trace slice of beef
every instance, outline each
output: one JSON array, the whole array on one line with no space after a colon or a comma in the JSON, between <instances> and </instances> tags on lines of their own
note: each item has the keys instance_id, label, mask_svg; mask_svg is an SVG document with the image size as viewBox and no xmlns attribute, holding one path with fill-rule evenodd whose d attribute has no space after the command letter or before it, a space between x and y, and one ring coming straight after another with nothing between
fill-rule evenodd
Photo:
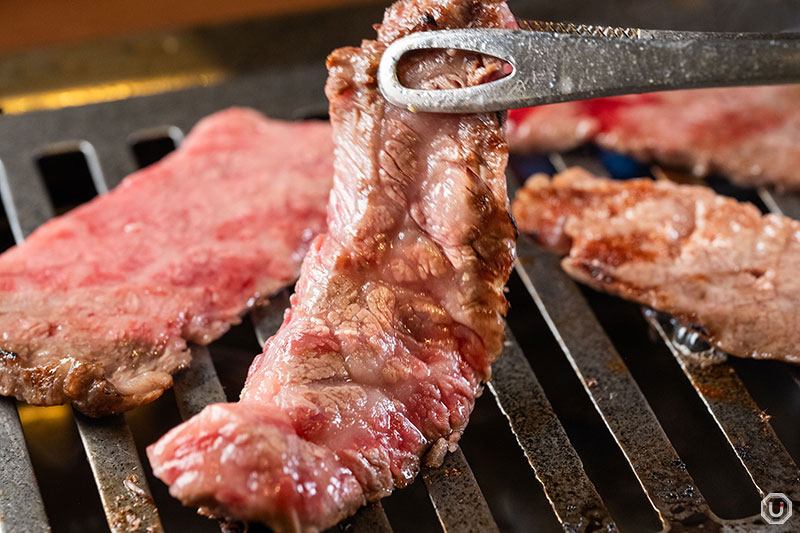
<instances>
[{"instance_id":1,"label":"slice of beef","mask_svg":"<svg viewBox=\"0 0 800 533\"><path fill-rule=\"evenodd\" d=\"M199 506L205 514L266 522L276 531L318 531L334 524L369 501L375 501L412 482L428 449L441 450L458 440L503 342L502 316L508 305L502 292L514 258L515 230L508 213L504 170L508 154L499 116L415 114L387 104L377 88L375 75L382 52L391 41L409 33L431 28L504 27L514 22L505 4L499 1L457 0L404 0L388 8L376 40L336 51L328 58L329 78L326 91L330 100L336 150L334 186L328 206L328 234L316 240L304 262L302 273L282 326L252 366L239 403L212 405L147 449L155 473L184 504ZM470 55L430 52L415 57L404 71L406 83L417 86L456 86L477 83L496 74L503 65Z\"/></svg>"},{"instance_id":2,"label":"slice of beef","mask_svg":"<svg viewBox=\"0 0 800 533\"><path fill-rule=\"evenodd\" d=\"M776 215L762 215L755 206L715 194L708 188L641 179L622 182L595 177L580 168L572 168L552 179L541 175L530 178L513 202L513 212L522 231L530 233L538 243L559 253L569 254L561 264L571 276L595 288L662 310L703 328L710 342L725 352L744 357L780 359L800 364L800 279L795 271L800 258L800 222Z\"/></svg>"},{"instance_id":3,"label":"slice of beef","mask_svg":"<svg viewBox=\"0 0 800 533\"><path fill-rule=\"evenodd\" d=\"M509 115L509 142L513 151L561 151L592 141L603 147L641 159L689 169L699 175L720 173L745 186L773 184L786 189L800 189L800 85L689 90L626 96L565 103L513 111Z\"/></svg>"},{"instance_id":4,"label":"slice of beef","mask_svg":"<svg viewBox=\"0 0 800 533\"><path fill-rule=\"evenodd\" d=\"M325 228L325 202L333 180L331 127L326 123L287 123L267 119L253 110L232 109L207 117L196 126L179 149L156 164L127 177L115 190L43 225L24 242L0 257L0 392L40 406L72 402L80 411L95 416L119 412L156 399L172 382L171 375L191 362L187 342L206 344L222 335L246 309L297 278L303 257L313 237Z\"/></svg>"}]
</instances>

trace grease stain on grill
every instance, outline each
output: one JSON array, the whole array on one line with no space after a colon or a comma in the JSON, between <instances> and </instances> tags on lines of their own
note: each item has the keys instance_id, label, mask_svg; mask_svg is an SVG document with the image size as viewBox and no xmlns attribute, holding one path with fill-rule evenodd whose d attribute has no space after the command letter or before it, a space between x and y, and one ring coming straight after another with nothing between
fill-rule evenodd
<instances>
[{"instance_id":1,"label":"grease stain on grill","mask_svg":"<svg viewBox=\"0 0 800 533\"><path fill-rule=\"evenodd\" d=\"M130 498L119 496L115 499L115 512L116 526L119 528L129 532L137 532L141 530L142 520L138 513L137 507L142 504L149 505L154 504L153 500L139 485L140 480L137 474L131 473L124 479L123 484L129 494ZM148 533L159 531L161 530L153 527L149 527L144 530ZM133 504L122 505L126 499L133 499Z\"/></svg>"}]
</instances>

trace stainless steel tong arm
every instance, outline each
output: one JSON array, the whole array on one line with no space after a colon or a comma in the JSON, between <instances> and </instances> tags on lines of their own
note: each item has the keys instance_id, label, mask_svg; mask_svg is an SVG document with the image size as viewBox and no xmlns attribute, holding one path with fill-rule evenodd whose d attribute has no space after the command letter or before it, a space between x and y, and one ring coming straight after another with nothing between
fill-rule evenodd
<instances>
[{"instance_id":1,"label":"stainless steel tong arm","mask_svg":"<svg viewBox=\"0 0 800 533\"><path fill-rule=\"evenodd\" d=\"M378 78L380 89L390 103L416 111L439 112L475 112L496 111L573 100L665 90L742 85L776 84L800 82L800 41L797 34L746 34L663 31L566 25L553 23L525 23L526 30L480 29L445 30L415 33L394 42L385 51L379 66ZM424 49L459 49L495 56L509 63L514 70L502 79L471 87L443 90L421 90L405 87L400 83L396 71L398 62L409 52ZM571 34L541 30L543 24L558 31L574 30Z\"/></svg>"}]
</instances>

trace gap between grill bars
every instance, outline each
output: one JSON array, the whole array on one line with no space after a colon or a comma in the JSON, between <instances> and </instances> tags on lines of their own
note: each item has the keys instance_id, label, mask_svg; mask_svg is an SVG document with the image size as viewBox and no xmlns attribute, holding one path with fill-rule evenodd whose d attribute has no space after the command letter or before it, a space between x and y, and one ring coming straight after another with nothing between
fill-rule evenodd
<instances>
[{"instance_id":1,"label":"gap between grill bars","mask_svg":"<svg viewBox=\"0 0 800 533\"><path fill-rule=\"evenodd\" d=\"M523 236L520 240L517 269L595 406L621 448L654 508L658 511L665 526L692 527L719 525L730 531L756 531L759 518L724 521L713 515L628 370L573 282L561 270L555 257L535 248ZM502 358L494 366L494 374L489 386L565 531L616 530L616 526L577 455L510 329ZM772 491L787 492L797 502L800 472L768 424L756 418L758 409L737 376L724 365L707 369L698 368L675 340L670 325L660 315L648 314L648 320L665 341L762 495ZM112 532L126 531L132 523L157 531L162 528L131 434L122 415L96 420L77 415L76 421ZM13 401L3 400L0 404L0 438L4 467L0 474L2 531L47 531L49 527ZM461 449L454 451L440 468L423 470L422 476L444 531L498 531L498 527ZM9 175L0 172L0 188L7 214L19 240L52 215L53 209L42 185L16 161ZM209 403L226 400L207 348L193 347L193 365L175 377L175 393L182 418L190 416ZM94 180L108 179L109 188L117 182L130 157L123 145L115 147L108 143L98 152ZM251 313L256 333L261 343L277 329L288 301L288 292L277 293L268 307ZM380 502L362 509L357 515L339 527L348 531L392 531ZM800 210L790 211L797 198L761 192L766 204L789 215L800 216ZM710 384L730 392L737 401L707 395L702 384ZM572 160L600 173L598 160ZM552 157L555 168L564 167L563 157Z\"/></svg>"}]
</instances>

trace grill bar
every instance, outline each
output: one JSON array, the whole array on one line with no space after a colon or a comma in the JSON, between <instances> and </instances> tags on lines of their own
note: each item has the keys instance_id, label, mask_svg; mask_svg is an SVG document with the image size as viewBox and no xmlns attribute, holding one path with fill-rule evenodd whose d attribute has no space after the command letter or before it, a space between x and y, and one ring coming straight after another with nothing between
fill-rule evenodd
<instances>
[{"instance_id":1,"label":"grill bar","mask_svg":"<svg viewBox=\"0 0 800 533\"><path fill-rule=\"evenodd\" d=\"M731 366L724 364L706 364L696 355L688 354L673 340L674 336L655 311L646 310L644 316L665 342L705 404L763 497L772 492L784 492L794 501L800 501L800 471L771 427L765 414L760 410Z\"/></svg>"},{"instance_id":2,"label":"grill bar","mask_svg":"<svg viewBox=\"0 0 800 533\"><path fill-rule=\"evenodd\" d=\"M783 193L768 189L764 187L759 187L757 191L761 199L772 213L779 214L796 219L800 219L800 194L795 194Z\"/></svg>"},{"instance_id":3,"label":"grill bar","mask_svg":"<svg viewBox=\"0 0 800 533\"><path fill-rule=\"evenodd\" d=\"M150 493L134 441L123 415L119 415L97 419L91 419L75 412L75 419L99 492L109 526L113 533L125 531L133 527L149 528L153 531L163 531L157 509ZM33 171L33 153L23 154L30 158L26 166L24 159L12 158L7 167L20 172L1 175L3 198L12 227L18 227L23 238L53 215L53 208L41 182ZM17 210L11 190L22 192L23 196L18 200L27 208L23 211ZM103 180L103 175L94 174L92 178L97 184ZM90 168L100 169L99 163L95 162Z\"/></svg>"},{"instance_id":4,"label":"grill bar","mask_svg":"<svg viewBox=\"0 0 800 533\"><path fill-rule=\"evenodd\" d=\"M125 533L132 530L151 531L163 531L157 509L151 495L137 451L129 428L126 423L124 415L116 415L95 419L84 416L76 411L74 416L99 492L108 523L112 533Z\"/></svg>"},{"instance_id":5,"label":"grill bar","mask_svg":"<svg viewBox=\"0 0 800 533\"><path fill-rule=\"evenodd\" d=\"M33 533L49 532L50 528L41 496L31 463L17 409L15 399L3 397L0 401L0 533L22 531Z\"/></svg>"},{"instance_id":6,"label":"grill bar","mask_svg":"<svg viewBox=\"0 0 800 533\"><path fill-rule=\"evenodd\" d=\"M226 397L209 352L207 346L191 345L192 358L190 366L175 375L174 380L174 389L176 401L181 418L185 420L199 413L207 405L226 401ZM222 532L245 531L248 529L238 521L220 520L220 526Z\"/></svg>"},{"instance_id":7,"label":"grill bar","mask_svg":"<svg viewBox=\"0 0 800 533\"><path fill-rule=\"evenodd\" d=\"M506 327L506 340L502 356L493 365L492 379L488 384L501 410L509 420L510 426L536 475L544 488L546 495L565 531L617 531L616 526L592 483L584 471L583 464L572 446L564 429L554 412L510 328Z\"/></svg>"},{"instance_id":8,"label":"grill bar","mask_svg":"<svg viewBox=\"0 0 800 533\"><path fill-rule=\"evenodd\" d=\"M3 205L15 242L18 243L22 242L27 234L20 225L20 218L18 214L11 190L11 185L9 181L5 166L2 160L0 160L0 192Z\"/></svg>"},{"instance_id":9,"label":"grill bar","mask_svg":"<svg viewBox=\"0 0 800 533\"><path fill-rule=\"evenodd\" d=\"M500 532L492 516L487 503L460 448L447 454L441 466L434 468L423 468L422 476L443 529L445 533L483 533Z\"/></svg>"},{"instance_id":10,"label":"grill bar","mask_svg":"<svg viewBox=\"0 0 800 533\"><path fill-rule=\"evenodd\" d=\"M284 313L290 304L290 289L285 289L277 293L270 297L269 305L262 307L257 307L251 311L250 316L255 328L256 336L259 344L263 347L267 340L277 332L283 320Z\"/></svg>"},{"instance_id":11,"label":"grill bar","mask_svg":"<svg viewBox=\"0 0 800 533\"><path fill-rule=\"evenodd\" d=\"M380 502L373 502L360 509L354 516L338 526L340 530L347 533L392 533L392 529L384 510Z\"/></svg>"},{"instance_id":12,"label":"grill bar","mask_svg":"<svg viewBox=\"0 0 800 533\"><path fill-rule=\"evenodd\" d=\"M208 347L193 345L191 349L192 354L191 365L174 376L174 390L179 411L182 419L186 420L198 413L206 406L212 403L225 402L226 397L210 356Z\"/></svg>"},{"instance_id":13,"label":"grill bar","mask_svg":"<svg viewBox=\"0 0 800 533\"><path fill-rule=\"evenodd\" d=\"M522 235L517 242L517 270L602 418L613 435L652 504L665 524L685 521L691 516L703 515L704 519L710 519L710 512L699 490L672 446L635 381L573 281L561 270L556 256L539 249Z\"/></svg>"},{"instance_id":14,"label":"grill bar","mask_svg":"<svg viewBox=\"0 0 800 533\"><path fill-rule=\"evenodd\" d=\"M146 531L163 531L157 508L151 494L132 435L123 415L116 415L93 420L75 411L75 419L96 483L110 529L114 533L140 529ZM99 150L92 144L96 158L90 169L99 193L109 190L121 179L114 170L120 165L125 165L131 158L119 153L107 154L102 147L107 145L107 139ZM45 196L40 202L49 204L50 200Z\"/></svg>"},{"instance_id":15,"label":"grill bar","mask_svg":"<svg viewBox=\"0 0 800 533\"><path fill-rule=\"evenodd\" d=\"M568 168L574 166L579 166L592 173L598 176L607 176L608 174L601 161L595 158L586 156L580 153L571 153L566 155L559 153L550 153L548 158L553 167L559 172L562 172Z\"/></svg>"},{"instance_id":16,"label":"grill bar","mask_svg":"<svg viewBox=\"0 0 800 533\"><path fill-rule=\"evenodd\" d=\"M771 492L783 492L795 501L800 501L800 471L770 425L768 416L760 410L731 366L724 363L709 365L704 363L702 354L698 354L676 337L685 327L668 318L663 314L647 309L643 311L646 319L663 340L700 397L753 481L762 497ZM781 207L788 210L794 206L795 214L800 214L800 199L795 196L771 193L764 188L759 188L758 193L769 209L777 214L787 214ZM657 167L657 172L668 179L672 176L671 172ZM714 352L713 348L704 343L699 347L701 352ZM793 374L797 375L797 367L790 367Z\"/></svg>"},{"instance_id":17,"label":"grill bar","mask_svg":"<svg viewBox=\"0 0 800 533\"><path fill-rule=\"evenodd\" d=\"M711 512L682 461L672 446L637 384L581 294L577 286L563 271L556 256L538 249L524 237L518 240L518 272L566 354L598 411L611 431L647 495L664 524L692 520L696 525L713 520ZM565 156L558 155L549 157L556 171L565 171L568 165L581 165L602 175L606 172L595 159L576 154Z\"/></svg>"},{"instance_id":18,"label":"grill bar","mask_svg":"<svg viewBox=\"0 0 800 533\"><path fill-rule=\"evenodd\" d=\"M0 182L3 198L3 202L16 242L20 243L41 224L54 216L54 209L47 195L44 184L37 174L34 165L36 153L31 148L23 152L14 154L3 159L4 171L0 171ZM17 206L24 207L19 210Z\"/></svg>"},{"instance_id":19,"label":"grill bar","mask_svg":"<svg viewBox=\"0 0 800 533\"><path fill-rule=\"evenodd\" d=\"M96 182L102 181L105 185L105 191L111 190L119 184L124 177L136 170L130 150L123 139L105 137L92 132L86 139L88 145L92 147L97 159L102 163L101 175L92 175ZM98 192L102 194L104 189L98 186Z\"/></svg>"},{"instance_id":20,"label":"grill bar","mask_svg":"<svg viewBox=\"0 0 800 533\"><path fill-rule=\"evenodd\" d=\"M78 143L79 151L83 154L88 167L96 190L99 195L106 194L108 191L108 181L105 177L99 161L98 155L96 150L92 144L86 141L82 141Z\"/></svg>"}]
</instances>

